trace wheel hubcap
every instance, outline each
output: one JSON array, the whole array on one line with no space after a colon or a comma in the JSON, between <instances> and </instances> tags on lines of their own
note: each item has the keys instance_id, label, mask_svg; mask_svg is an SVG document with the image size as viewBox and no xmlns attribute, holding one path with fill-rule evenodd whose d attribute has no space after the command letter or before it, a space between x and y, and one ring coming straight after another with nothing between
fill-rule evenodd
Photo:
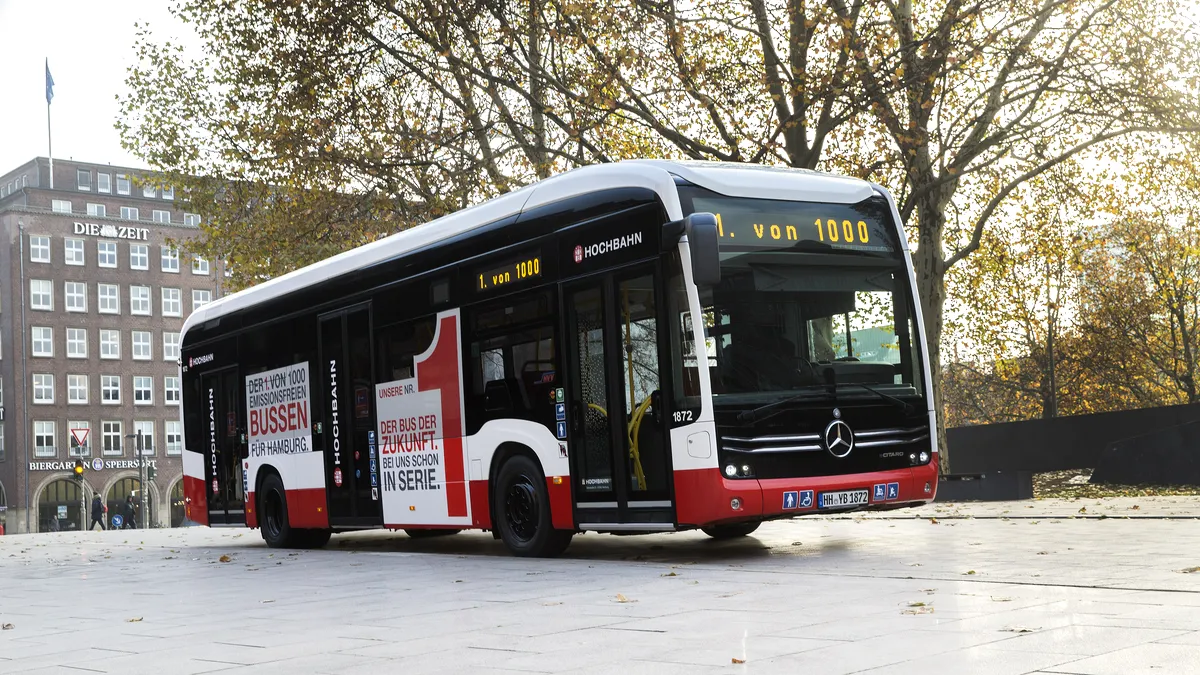
<instances>
[{"instance_id":1,"label":"wheel hubcap","mask_svg":"<svg viewBox=\"0 0 1200 675\"><path fill-rule=\"evenodd\" d=\"M539 513L536 497L536 492L531 480L525 476L519 476L510 486L506 494L505 507L505 514L508 527L511 533L521 541L530 541L535 535L538 527Z\"/></svg>"}]
</instances>

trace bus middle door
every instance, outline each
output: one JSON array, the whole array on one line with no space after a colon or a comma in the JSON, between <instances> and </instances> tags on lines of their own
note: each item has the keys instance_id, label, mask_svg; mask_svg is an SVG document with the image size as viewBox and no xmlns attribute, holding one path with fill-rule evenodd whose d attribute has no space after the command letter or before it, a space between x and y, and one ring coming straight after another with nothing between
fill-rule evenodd
<instances>
[{"instance_id":1,"label":"bus middle door","mask_svg":"<svg viewBox=\"0 0 1200 675\"><path fill-rule=\"evenodd\" d=\"M248 453L243 437L245 431L240 413L242 409L238 371L236 367L203 374L201 378L202 407L207 431L205 435L205 487L207 494L209 525L245 525L245 491L243 461Z\"/></svg>"}]
</instances>

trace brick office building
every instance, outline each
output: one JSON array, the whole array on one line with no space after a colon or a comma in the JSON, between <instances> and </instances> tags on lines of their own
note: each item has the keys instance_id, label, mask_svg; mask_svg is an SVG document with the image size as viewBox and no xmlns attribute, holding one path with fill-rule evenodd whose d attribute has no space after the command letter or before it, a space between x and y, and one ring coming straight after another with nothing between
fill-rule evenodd
<instances>
[{"instance_id":1,"label":"brick office building","mask_svg":"<svg viewBox=\"0 0 1200 675\"><path fill-rule=\"evenodd\" d=\"M9 533L86 527L89 514L79 512L97 493L109 505L109 520L130 493L143 503L140 518L149 516L152 526L177 526L182 519L179 330L191 310L219 296L221 275L207 260L187 260L166 243L197 235L198 218L177 208L173 189L153 185L154 175L144 171L75 161L54 161L52 189L49 160L39 157L0 177L0 410L0 514L0 522ZM142 455L155 469L144 499L140 486L136 434L144 439ZM72 473L77 457L87 465L81 490Z\"/></svg>"}]
</instances>

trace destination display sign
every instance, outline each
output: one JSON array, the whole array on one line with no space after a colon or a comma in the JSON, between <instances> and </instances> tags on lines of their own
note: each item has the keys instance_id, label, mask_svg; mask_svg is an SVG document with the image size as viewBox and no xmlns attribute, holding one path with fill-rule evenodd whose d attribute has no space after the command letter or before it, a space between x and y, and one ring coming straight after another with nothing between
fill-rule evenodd
<instances>
[{"instance_id":1,"label":"destination display sign","mask_svg":"<svg viewBox=\"0 0 1200 675\"><path fill-rule=\"evenodd\" d=\"M483 292L503 287L525 285L542 277L542 263L540 255L534 251L496 265L491 265L476 271L477 283L477 291Z\"/></svg>"},{"instance_id":2,"label":"destination display sign","mask_svg":"<svg viewBox=\"0 0 1200 675\"><path fill-rule=\"evenodd\" d=\"M720 246L725 250L779 250L800 247L806 250L833 249L893 254L897 248L889 210L885 201L872 199L854 205L698 196L693 201L694 212L711 212L716 216Z\"/></svg>"}]
</instances>

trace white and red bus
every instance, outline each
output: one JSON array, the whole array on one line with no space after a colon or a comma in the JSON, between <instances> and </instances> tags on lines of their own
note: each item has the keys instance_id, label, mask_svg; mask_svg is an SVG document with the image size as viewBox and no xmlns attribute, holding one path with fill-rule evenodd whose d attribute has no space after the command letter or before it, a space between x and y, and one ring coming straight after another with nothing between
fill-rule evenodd
<instances>
[{"instance_id":1,"label":"white and red bus","mask_svg":"<svg viewBox=\"0 0 1200 675\"><path fill-rule=\"evenodd\" d=\"M643 160L580 168L328 259L203 306L186 320L182 342L184 454L187 517L207 526L257 526L270 546L322 546L332 533L371 528L402 529L416 537L476 528L491 531L517 555L556 555L580 532L645 533L698 528L718 538L748 535L764 520L835 511L900 508L930 502L937 491L937 444L924 337L910 256L894 201L884 189L869 182L811 172L744 165Z\"/></svg>"}]
</instances>

